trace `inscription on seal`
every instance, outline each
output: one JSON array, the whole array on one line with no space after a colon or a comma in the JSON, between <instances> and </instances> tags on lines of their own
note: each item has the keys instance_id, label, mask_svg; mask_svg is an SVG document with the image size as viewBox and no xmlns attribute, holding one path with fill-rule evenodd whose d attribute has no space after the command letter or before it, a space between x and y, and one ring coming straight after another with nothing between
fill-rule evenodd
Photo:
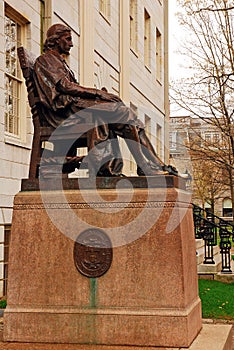
<instances>
[{"instance_id":1,"label":"inscription on seal","mask_svg":"<svg viewBox=\"0 0 234 350\"><path fill-rule=\"evenodd\" d=\"M92 278L100 277L106 273L110 267L112 262L113 253L111 240L104 231L97 229L89 229L80 233L76 240L74 247L74 262L77 269L80 273L87 277Z\"/></svg>"}]
</instances>

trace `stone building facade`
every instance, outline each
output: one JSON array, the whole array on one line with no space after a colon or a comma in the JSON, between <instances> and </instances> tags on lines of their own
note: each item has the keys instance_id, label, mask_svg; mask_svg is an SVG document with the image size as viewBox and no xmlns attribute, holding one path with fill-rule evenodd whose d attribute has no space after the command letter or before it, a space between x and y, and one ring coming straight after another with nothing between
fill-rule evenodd
<instances>
[{"instance_id":1,"label":"stone building facade","mask_svg":"<svg viewBox=\"0 0 234 350\"><path fill-rule=\"evenodd\" d=\"M190 180L192 180L193 174L193 165L187 148L185 145L189 143L196 135L200 135L201 140L209 141L213 143L213 144L218 143L221 138L220 130L209 125L200 118L196 118L189 116L174 116L170 118L170 130L169 134L170 150L170 162L175 165L178 169L180 173L187 174ZM220 197L216 199L215 204L215 214L227 220L232 221L232 204L229 191L223 189L220 193ZM198 205L203 206L202 201L198 198L193 195L193 202ZM204 203L205 208L209 209L210 205L208 203ZM193 188L191 184L190 189L192 190Z\"/></svg>"},{"instance_id":2,"label":"stone building facade","mask_svg":"<svg viewBox=\"0 0 234 350\"><path fill-rule=\"evenodd\" d=\"M14 195L20 190L21 178L27 178L33 129L24 81L18 64L16 52L17 47L22 45L37 55L41 53L46 31L51 24L58 23L63 23L71 27L74 45L68 62L81 85L100 88L104 86L111 92L119 94L126 104L134 108L141 120L145 122L147 131L161 158L167 160L168 156L168 127L169 110L168 93L168 0L61 0L57 1L47 0L2 0L0 4L0 105L0 224L0 295L6 294L7 260ZM130 160L125 162L124 172L131 175L135 173L135 165L129 154L125 156Z\"/></svg>"}]
</instances>

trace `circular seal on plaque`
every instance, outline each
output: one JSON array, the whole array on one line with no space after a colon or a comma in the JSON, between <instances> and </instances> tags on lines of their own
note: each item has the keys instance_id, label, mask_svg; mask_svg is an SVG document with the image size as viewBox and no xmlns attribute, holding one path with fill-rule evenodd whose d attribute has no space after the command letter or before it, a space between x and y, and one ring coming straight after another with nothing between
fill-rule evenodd
<instances>
[{"instance_id":1,"label":"circular seal on plaque","mask_svg":"<svg viewBox=\"0 0 234 350\"><path fill-rule=\"evenodd\" d=\"M74 262L76 267L79 272L85 276L90 278L94 278L99 277L105 274L109 269L111 265L112 261L113 253L111 240L105 232L99 229L89 229L80 233L76 240L74 247Z\"/></svg>"}]
</instances>

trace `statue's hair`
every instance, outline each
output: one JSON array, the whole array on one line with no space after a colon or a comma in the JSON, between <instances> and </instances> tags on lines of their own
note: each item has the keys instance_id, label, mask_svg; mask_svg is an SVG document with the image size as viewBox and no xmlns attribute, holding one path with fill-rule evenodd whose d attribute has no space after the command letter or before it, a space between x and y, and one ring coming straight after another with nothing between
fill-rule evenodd
<instances>
[{"instance_id":1,"label":"statue's hair","mask_svg":"<svg viewBox=\"0 0 234 350\"><path fill-rule=\"evenodd\" d=\"M56 41L66 32L71 32L71 28L62 24L54 24L48 29L47 33L47 37L44 43L43 52L53 49L56 45Z\"/></svg>"}]
</instances>

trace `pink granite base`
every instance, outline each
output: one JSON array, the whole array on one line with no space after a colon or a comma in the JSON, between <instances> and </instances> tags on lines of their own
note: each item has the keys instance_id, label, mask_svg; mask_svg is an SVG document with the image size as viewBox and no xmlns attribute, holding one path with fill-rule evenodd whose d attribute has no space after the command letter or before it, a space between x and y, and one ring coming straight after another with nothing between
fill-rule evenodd
<instances>
[{"instance_id":1,"label":"pink granite base","mask_svg":"<svg viewBox=\"0 0 234 350\"><path fill-rule=\"evenodd\" d=\"M21 192L15 197L9 267L8 305L4 315L4 341L124 345L166 347L189 347L201 329L201 307L198 291L195 244L193 229L192 208L187 209L189 198L182 190L153 188L151 192L151 201L143 206L145 210L141 230L159 210L158 219L146 233L129 244L114 247L112 265L105 275L96 279L90 279L80 274L75 267L73 257L74 241L62 233L51 221L41 200L40 192ZM100 206L89 190L89 199L92 203L92 208L86 204L78 190L66 191L66 198L72 210L80 219L104 230L111 227L120 227L119 234L124 237L124 225L137 217L142 210L142 204L147 196L147 190L135 189L131 204L125 207L129 194L129 189L120 189L117 202L115 190L99 190L101 197L108 203L115 203L112 207L122 207L119 212L104 213L97 210ZM57 211L64 221L68 218L67 207L61 204L55 190L51 195L48 206ZM181 223L168 234L166 228L174 208L176 207L175 221L181 215ZM77 235L83 230L82 225L76 227ZM72 231L69 221L66 229Z\"/></svg>"}]
</instances>

